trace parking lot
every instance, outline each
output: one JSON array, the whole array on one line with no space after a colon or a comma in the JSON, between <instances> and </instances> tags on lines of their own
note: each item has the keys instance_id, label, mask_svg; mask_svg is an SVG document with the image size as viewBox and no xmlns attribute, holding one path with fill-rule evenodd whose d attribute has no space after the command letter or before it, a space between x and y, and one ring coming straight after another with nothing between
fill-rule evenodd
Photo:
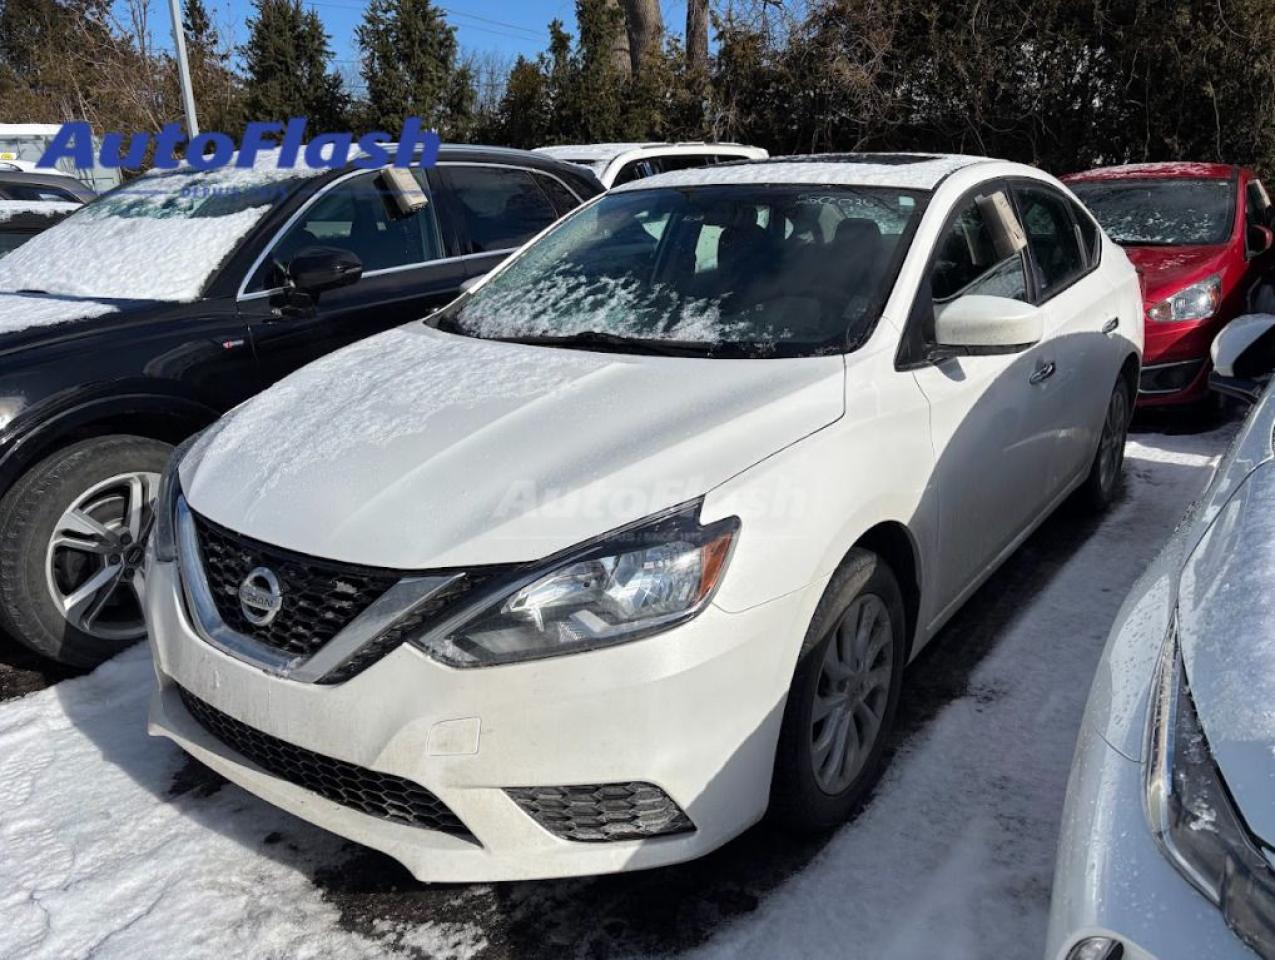
<instances>
[{"instance_id":1,"label":"parking lot","mask_svg":"<svg viewBox=\"0 0 1275 960\"><path fill-rule=\"evenodd\" d=\"M1131 584L1205 485L1235 428L1233 423L1195 433L1163 434L1145 426L1129 439L1126 495L1097 522L1064 507L993 577L909 670L888 773L855 820L830 837L797 842L762 824L704 860L651 872L567 881L422 887L392 860L343 842L225 783L143 729L152 670L145 648L135 648L86 677L51 669L6 640L0 652L0 954L7 958L82 956L332 957L598 957L668 955L774 958L779 956L929 958L1039 957L1043 945L1056 834L1075 733L1106 630Z\"/></svg>"}]
</instances>

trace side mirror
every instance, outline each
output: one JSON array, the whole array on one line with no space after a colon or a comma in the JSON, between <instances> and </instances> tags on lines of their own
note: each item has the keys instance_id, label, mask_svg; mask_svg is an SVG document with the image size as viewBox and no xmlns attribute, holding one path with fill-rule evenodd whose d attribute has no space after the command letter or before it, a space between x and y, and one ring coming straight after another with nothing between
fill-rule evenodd
<instances>
[{"instance_id":1,"label":"side mirror","mask_svg":"<svg viewBox=\"0 0 1275 960\"><path fill-rule=\"evenodd\" d=\"M1213 368L1208 384L1214 391L1254 404L1260 398L1275 367L1275 314L1250 314L1231 321L1215 338L1210 350Z\"/></svg>"},{"instance_id":2,"label":"side mirror","mask_svg":"<svg viewBox=\"0 0 1275 960\"><path fill-rule=\"evenodd\" d=\"M1014 299L985 295L969 294L937 307L935 313L934 340L940 356L1003 354L1020 352L1039 341L1043 334L1043 321L1041 312L1037 307Z\"/></svg>"},{"instance_id":3,"label":"side mirror","mask_svg":"<svg viewBox=\"0 0 1275 960\"><path fill-rule=\"evenodd\" d=\"M1263 254L1270 250L1275 243L1275 233L1268 227L1251 223L1246 229L1246 250L1248 258L1254 258Z\"/></svg>"},{"instance_id":4,"label":"side mirror","mask_svg":"<svg viewBox=\"0 0 1275 960\"><path fill-rule=\"evenodd\" d=\"M322 292L353 284L362 277L363 265L359 257L351 252L340 248L312 246L303 249L294 256L287 270L289 279L297 289L315 298Z\"/></svg>"}]
</instances>

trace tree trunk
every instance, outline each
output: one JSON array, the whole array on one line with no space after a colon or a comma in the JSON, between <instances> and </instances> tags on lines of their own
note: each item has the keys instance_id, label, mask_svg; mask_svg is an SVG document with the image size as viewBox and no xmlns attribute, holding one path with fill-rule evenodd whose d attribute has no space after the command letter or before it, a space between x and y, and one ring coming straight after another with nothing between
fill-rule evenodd
<instances>
[{"instance_id":1,"label":"tree trunk","mask_svg":"<svg viewBox=\"0 0 1275 960\"><path fill-rule=\"evenodd\" d=\"M638 75L642 69L642 64L658 52L663 34L662 15L659 0L623 0L626 16L630 58L634 76Z\"/></svg>"},{"instance_id":2,"label":"tree trunk","mask_svg":"<svg viewBox=\"0 0 1275 960\"><path fill-rule=\"evenodd\" d=\"M620 12L617 17L621 26L617 32L610 53L611 62L615 69L622 77L629 77L632 65L629 36L626 24L628 18L620 0L605 0L607 8Z\"/></svg>"},{"instance_id":3,"label":"tree trunk","mask_svg":"<svg viewBox=\"0 0 1275 960\"><path fill-rule=\"evenodd\" d=\"M708 0L687 0L686 35L686 62L689 73L693 76L706 74L708 65Z\"/></svg>"}]
</instances>

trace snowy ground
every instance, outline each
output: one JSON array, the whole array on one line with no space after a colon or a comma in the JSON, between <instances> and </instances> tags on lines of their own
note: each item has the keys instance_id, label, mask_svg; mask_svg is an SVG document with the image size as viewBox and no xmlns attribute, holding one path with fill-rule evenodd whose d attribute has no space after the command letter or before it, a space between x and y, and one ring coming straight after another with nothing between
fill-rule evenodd
<instances>
[{"instance_id":1,"label":"snowy ground","mask_svg":"<svg viewBox=\"0 0 1275 960\"><path fill-rule=\"evenodd\" d=\"M1195 435L1136 434L1129 447L1127 496L1100 524L1065 510L1042 529L975 598L909 671L891 768L862 814L831 838L797 843L762 826L698 863L641 874L555 882L421 888L390 860L340 841L224 783L143 730L151 667L144 649L134 649L85 678L45 674L38 663L0 645L0 806L0 958L307 958L383 957L580 958L690 954L698 958L777 957L931 959L1037 958L1042 950L1056 833L1074 738L1094 665L1115 611L1132 582L1203 487L1234 426Z\"/></svg>"}]
</instances>

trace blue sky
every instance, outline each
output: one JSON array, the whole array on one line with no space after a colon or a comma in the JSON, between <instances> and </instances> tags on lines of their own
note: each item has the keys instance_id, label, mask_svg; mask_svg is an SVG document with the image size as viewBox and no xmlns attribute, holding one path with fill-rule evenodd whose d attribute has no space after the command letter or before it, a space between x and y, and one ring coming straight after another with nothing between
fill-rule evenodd
<instances>
[{"instance_id":1,"label":"blue sky","mask_svg":"<svg viewBox=\"0 0 1275 960\"><path fill-rule=\"evenodd\" d=\"M438 4L456 30L462 50L478 54L493 53L510 60L519 54L533 56L546 48L548 43L547 24L555 18L562 19L569 32L575 33L574 0L445 0ZM353 29L360 22L365 3L360 0L303 0L304 4L319 14L327 29L338 69L352 79L357 78L357 53ZM206 0L215 23L237 43L243 42L247 33L245 22L252 10L252 0ZM158 47L172 49L167 3L152 3L152 27ZM661 0L666 29L679 35L684 28L685 0Z\"/></svg>"}]
</instances>

